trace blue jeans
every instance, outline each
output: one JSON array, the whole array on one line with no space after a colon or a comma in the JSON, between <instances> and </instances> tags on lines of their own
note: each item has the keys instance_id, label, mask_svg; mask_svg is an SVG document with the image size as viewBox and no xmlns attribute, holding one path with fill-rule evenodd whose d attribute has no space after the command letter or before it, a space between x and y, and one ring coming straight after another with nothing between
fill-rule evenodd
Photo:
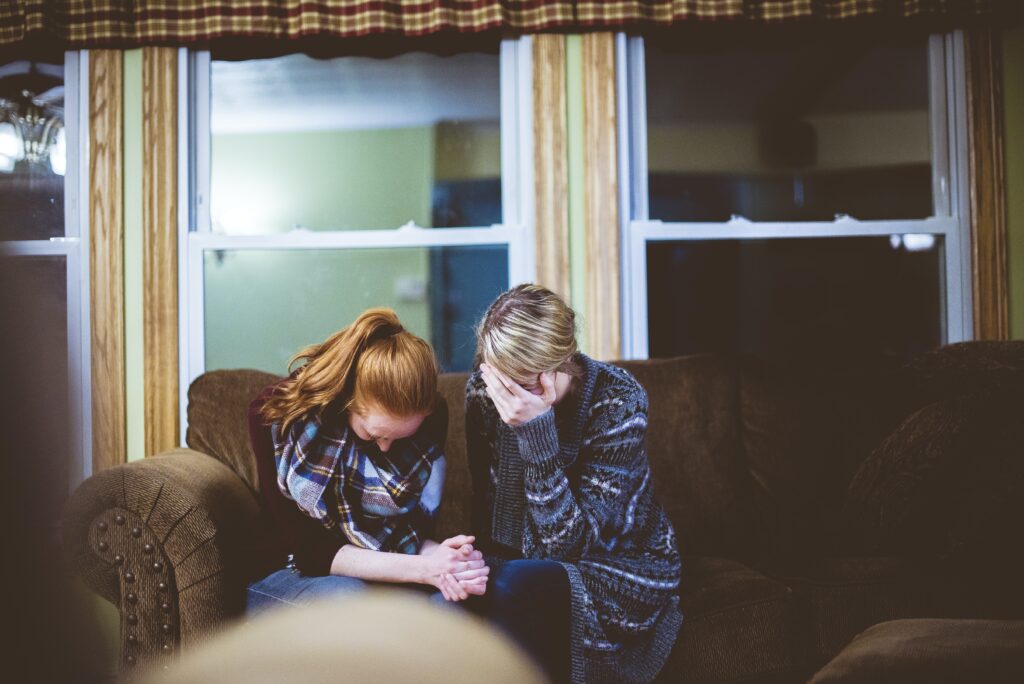
<instances>
[{"instance_id":1,"label":"blue jeans","mask_svg":"<svg viewBox=\"0 0 1024 684\"><path fill-rule=\"evenodd\" d=\"M570 590L567 572L559 562L543 559L520 559L505 562L492 569L485 595L469 602L468 608L484 617L514 639L546 672L554 683L566 682L569 678Z\"/></svg>"},{"instance_id":2,"label":"blue jeans","mask_svg":"<svg viewBox=\"0 0 1024 684\"><path fill-rule=\"evenodd\" d=\"M399 587L421 592L430 592L430 600L434 603L446 603L441 594L432 587L417 585L389 585L370 582L357 578L331 575L323 576L307 576L286 567L248 585L246 608L247 614L253 615L275 606L296 605L314 602L324 597L337 596L361 592L372 586L388 586Z\"/></svg>"}]
</instances>

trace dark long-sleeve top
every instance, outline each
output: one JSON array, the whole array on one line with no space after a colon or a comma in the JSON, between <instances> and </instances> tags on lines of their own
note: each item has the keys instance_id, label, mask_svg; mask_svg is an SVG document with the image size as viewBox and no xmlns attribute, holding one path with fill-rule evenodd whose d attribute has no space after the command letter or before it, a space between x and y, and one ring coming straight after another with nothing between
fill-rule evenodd
<instances>
[{"instance_id":1,"label":"dark long-sleeve top","mask_svg":"<svg viewBox=\"0 0 1024 684\"><path fill-rule=\"evenodd\" d=\"M271 559L266 572L282 568L291 560L301 573L308 576L329 575L332 562L339 549L349 541L338 527L329 530L319 521L307 515L280 491L277 482L277 469L270 426L260 414L261 408L278 386L274 384L264 389L258 397L251 402L248 412L248 424L251 443L256 461L260 495L271 526L270 553ZM439 402L434 411L424 422L412 439L421 438L426 432L433 443L443 445L447 428L447 410L444 402ZM390 448L402 448L401 439Z\"/></svg>"},{"instance_id":2,"label":"dark long-sleeve top","mask_svg":"<svg viewBox=\"0 0 1024 684\"><path fill-rule=\"evenodd\" d=\"M645 446L647 422L647 394L628 371L578 355L585 372L574 390L549 412L513 428L501 420L478 372L471 375L466 388L467 453L473 477L474 534L499 557L547 558L561 563L569 576L571 601L571 673L573 682L640 682L652 680L668 657L683 618L677 606L681 564L672 525L654 497Z\"/></svg>"}]
</instances>

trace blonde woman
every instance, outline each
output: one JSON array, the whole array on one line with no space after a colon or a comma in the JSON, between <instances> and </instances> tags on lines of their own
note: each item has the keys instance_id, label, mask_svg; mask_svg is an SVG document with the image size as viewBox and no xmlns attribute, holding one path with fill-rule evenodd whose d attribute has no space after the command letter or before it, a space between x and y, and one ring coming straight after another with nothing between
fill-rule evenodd
<instances>
[{"instance_id":1,"label":"blonde woman","mask_svg":"<svg viewBox=\"0 0 1024 684\"><path fill-rule=\"evenodd\" d=\"M496 298L477 329L477 370L468 380L466 394L467 445L474 485L474 531L492 569L487 594L476 603L479 610L518 640L546 669L555 681L651 681L665 662L683 619L678 608L680 559L670 521L654 499L644 443L647 423L647 394L626 370L591 359L577 350L575 314L556 294L536 285L520 285Z\"/></svg>"},{"instance_id":2,"label":"blonde woman","mask_svg":"<svg viewBox=\"0 0 1024 684\"><path fill-rule=\"evenodd\" d=\"M484 593L489 570L469 536L461 535L437 543L429 539L443 489L445 461L442 451L447 424L447 413L436 410L438 365L429 343L405 330L391 309L371 309L323 342L306 348L292 360L303 364L285 380L264 390L249 408L250 436L257 462L262 499L273 524L271 563L248 588L247 609L258 612L268 606L309 601L327 594L356 590L371 582L418 584L436 588L444 599L456 601Z\"/></svg>"}]
</instances>

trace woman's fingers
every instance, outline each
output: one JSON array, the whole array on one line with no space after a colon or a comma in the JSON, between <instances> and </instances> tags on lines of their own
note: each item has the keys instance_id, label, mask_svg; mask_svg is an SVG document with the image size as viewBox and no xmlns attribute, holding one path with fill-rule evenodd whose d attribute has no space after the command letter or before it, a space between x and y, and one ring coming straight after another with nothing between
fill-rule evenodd
<instances>
[{"instance_id":1,"label":"woman's fingers","mask_svg":"<svg viewBox=\"0 0 1024 684\"><path fill-rule=\"evenodd\" d=\"M540 375L539 381L543 391L541 397L546 404L553 404L557 396L555 389L555 376L553 372L545 372Z\"/></svg>"},{"instance_id":2,"label":"woman's fingers","mask_svg":"<svg viewBox=\"0 0 1024 684\"><path fill-rule=\"evenodd\" d=\"M486 580L489 574L489 568L485 566L485 567L467 570L453 573L453 577L460 582L466 582L472 580L477 580L482 578Z\"/></svg>"},{"instance_id":3,"label":"woman's fingers","mask_svg":"<svg viewBox=\"0 0 1024 684\"><path fill-rule=\"evenodd\" d=\"M496 369L490 368L490 371L498 381L508 392L514 396L518 396L517 390L520 392L526 392L520 386L504 374Z\"/></svg>"},{"instance_id":4,"label":"woman's fingers","mask_svg":"<svg viewBox=\"0 0 1024 684\"><path fill-rule=\"evenodd\" d=\"M440 545L448 547L455 549L458 549L464 545L471 544L475 541L475 537L471 535L458 535L445 539Z\"/></svg>"},{"instance_id":5,"label":"woman's fingers","mask_svg":"<svg viewBox=\"0 0 1024 684\"><path fill-rule=\"evenodd\" d=\"M447 589L446 583L444 580L444 576L442 575L438 584L438 588L442 595L445 600L451 601L452 599Z\"/></svg>"},{"instance_id":6,"label":"woman's fingers","mask_svg":"<svg viewBox=\"0 0 1024 684\"><path fill-rule=\"evenodd\" d=\"M501 412L507 411L509 407L509 402L512 398L503 387L496 387L492 384L488 384L484 389L498 410Z\"/></svg>"},{"instance_id":7,"label":"woman's fingers","mask_svg":"<svg viewBox=\"0 0 1024 684\"><path fill-rule=\"evenodd\" d=\"M481 364L481 376L485 383L486 387L491 390L496 391L499 396L506 393L511 394L512 390L501 378L500 374L492 368L485 364Z\"/></svg>"},{"instance_id":8,"label":"woman's fingers","mask_svg":"<svg viewBox=\"0 0 1024 684\"><path fill-rule=\"evenodd\" d=\"M450 600L463 600L467 598L469 594L463 586L449 574L444 574L442 577L442 581L446 584L449 594L454 598Z\"/></svg>"}]
</instances>

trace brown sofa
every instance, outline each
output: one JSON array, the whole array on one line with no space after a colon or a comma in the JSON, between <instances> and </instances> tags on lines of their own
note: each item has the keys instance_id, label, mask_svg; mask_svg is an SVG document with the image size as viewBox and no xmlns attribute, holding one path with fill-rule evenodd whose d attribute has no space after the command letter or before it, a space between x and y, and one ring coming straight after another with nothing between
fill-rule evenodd
<instances>
[{"instance_id":1,"label":"brown sofa","mask_svg":"<svg viewBox=\"0 0 1024 684\"><path fill-rule=\"evenodd\" d=\"M674 523L684 557L681 600L686 622L660 681L715 682L804 682L869 625L897 618L1024 618L1021 535L1024 507L1024 343L969 343L946 347L907 361L893 358L823 358L785 365L717 355L623 362L648 391L651 409L648 445L658 495ZM76 490L65 512L64 546L71 569L98 593L120 608L123 664L162 658L198 641L243 609L246 578L259 563L262 519L245 422L247 403L276 376L254 371L213 371L198 378L189 389L188 447L98 473ZM464 445L463 402L464 374L444 374L440 383L450 411L447 451L450 465L438 533L469 532L470 481Z\"/></svg>"}]
</instances>

